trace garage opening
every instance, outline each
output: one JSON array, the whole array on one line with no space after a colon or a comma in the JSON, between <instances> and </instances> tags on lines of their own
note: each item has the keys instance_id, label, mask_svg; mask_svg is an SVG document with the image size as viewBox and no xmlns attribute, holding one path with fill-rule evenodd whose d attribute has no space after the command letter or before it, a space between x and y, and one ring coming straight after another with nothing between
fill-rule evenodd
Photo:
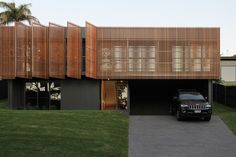
<instances>
[{"instance_id":1,"label":"garage opening","mask_svg":"<svg viewBox=\"0 0 236 157\"><path fill-rule=\"evenodd\" d=\"M201 93L204 97L208 97L208 80L129 80L128 85L129 83L129 90L130 98L129 96L130 108L130 114L133 115L169 115L169 106L172 101L174 95L178 89L195 89Z\"/></svg>"}]
</instances>

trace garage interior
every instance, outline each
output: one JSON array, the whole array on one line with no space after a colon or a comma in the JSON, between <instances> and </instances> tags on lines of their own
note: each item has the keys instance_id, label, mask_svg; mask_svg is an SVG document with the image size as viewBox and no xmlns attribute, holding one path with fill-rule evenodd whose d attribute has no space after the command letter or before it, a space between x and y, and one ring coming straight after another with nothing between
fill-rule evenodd
<instances>
[{"instance_id":1,"label":"garage interior","mask_svg":"<svg viewBox=\"0 0 236 157\"><path fill-rule=\"evenodd\" d=\"M172 101L173 97L178 89L195 89L201 93L204 97L208 97L208 92L209 80L129 80L128 84L129 88L129 95L130 111L130 115L169 115L169 106Z\"/></svg>"}]
</instances>

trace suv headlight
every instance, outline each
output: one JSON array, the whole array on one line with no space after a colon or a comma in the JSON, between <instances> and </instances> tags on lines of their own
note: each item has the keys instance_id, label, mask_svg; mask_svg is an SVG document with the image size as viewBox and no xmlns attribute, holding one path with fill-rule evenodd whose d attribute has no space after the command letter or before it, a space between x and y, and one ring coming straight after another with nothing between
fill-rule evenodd
<instances>
[{"instance_id":1,"label":"suv headlight","mask_svg":"<svg viewBox=\"0 0 236 157\"><path fill-rule=\"evenodd\" d=\"M205 107L207 108L211 108L211 105L207 103Z\"/></svg>"},{"instance_id":2,"label":"suv headlight","mask_svg":"<svg viewBox=\"0 0 236 157\"><path fill-rule=\"evenodd\" d=\"M181 107L185 108L183 107L187 107L189 106L185 104L181 104Z\"/></svg>"}]
</instances>

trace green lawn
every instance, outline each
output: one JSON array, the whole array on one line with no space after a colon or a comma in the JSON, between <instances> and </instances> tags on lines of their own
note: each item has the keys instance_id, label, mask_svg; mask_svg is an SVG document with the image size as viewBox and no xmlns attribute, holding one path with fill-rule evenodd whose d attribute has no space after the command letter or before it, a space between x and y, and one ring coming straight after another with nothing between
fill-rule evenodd
<instances>
[{"instance_id":1,"label":"green lawn","mask_svg":"<svg viewBox=\"0 0 236 157\"><path fill-rule=\"evenodd\" d=\"M4 103L7 101L0 101L0 106L4 108L0 108L0 157L28 157L26 156L34 157L65 157L69 156L82 157L128 157L128 116L117 112L89 111L74 110L66 111L53 111L13 110L5 109Z\"/></svg>"},{"instance_id":2,"label":"green lawn","mask_svg":"<svg viewBox=\"0 0 236 157\"><path fill-rule=\"evenodd\" d=\"M236 108L229 107L218 103L214 103L213 112L214 114L219 116L226 124L232 131L236 136Z\"/></svg>"},{"instance_id":3,"label":"green lawn","mask_svg":"<svg viewBox=\"0 0 236 157\"><path fill-rule=\"evenodd\" d=\"M7 109L8 108L7 104L7 100L5 99L0 99L0 109Z\"/></svg>"}]
</instances>

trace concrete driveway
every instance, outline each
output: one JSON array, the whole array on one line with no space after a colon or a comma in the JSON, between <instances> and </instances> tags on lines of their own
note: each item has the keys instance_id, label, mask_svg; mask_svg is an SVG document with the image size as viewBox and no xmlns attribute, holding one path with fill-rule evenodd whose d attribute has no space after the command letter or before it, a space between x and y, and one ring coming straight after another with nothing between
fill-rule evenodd
<instances>
[{"instance_id":1,"label":"concrete driveway","mask_svg":"<svg viewBox=\"0 0 236 157\"><path fill-rule=\"evenodd\" d=\"M214 157L236 157L236 138L223 122L218 116L213 116L210 122L198 121L177 121L174 116L130 116L129 131L129 157L199 157L203 156Z\"/></svg>"}]
</instances>

